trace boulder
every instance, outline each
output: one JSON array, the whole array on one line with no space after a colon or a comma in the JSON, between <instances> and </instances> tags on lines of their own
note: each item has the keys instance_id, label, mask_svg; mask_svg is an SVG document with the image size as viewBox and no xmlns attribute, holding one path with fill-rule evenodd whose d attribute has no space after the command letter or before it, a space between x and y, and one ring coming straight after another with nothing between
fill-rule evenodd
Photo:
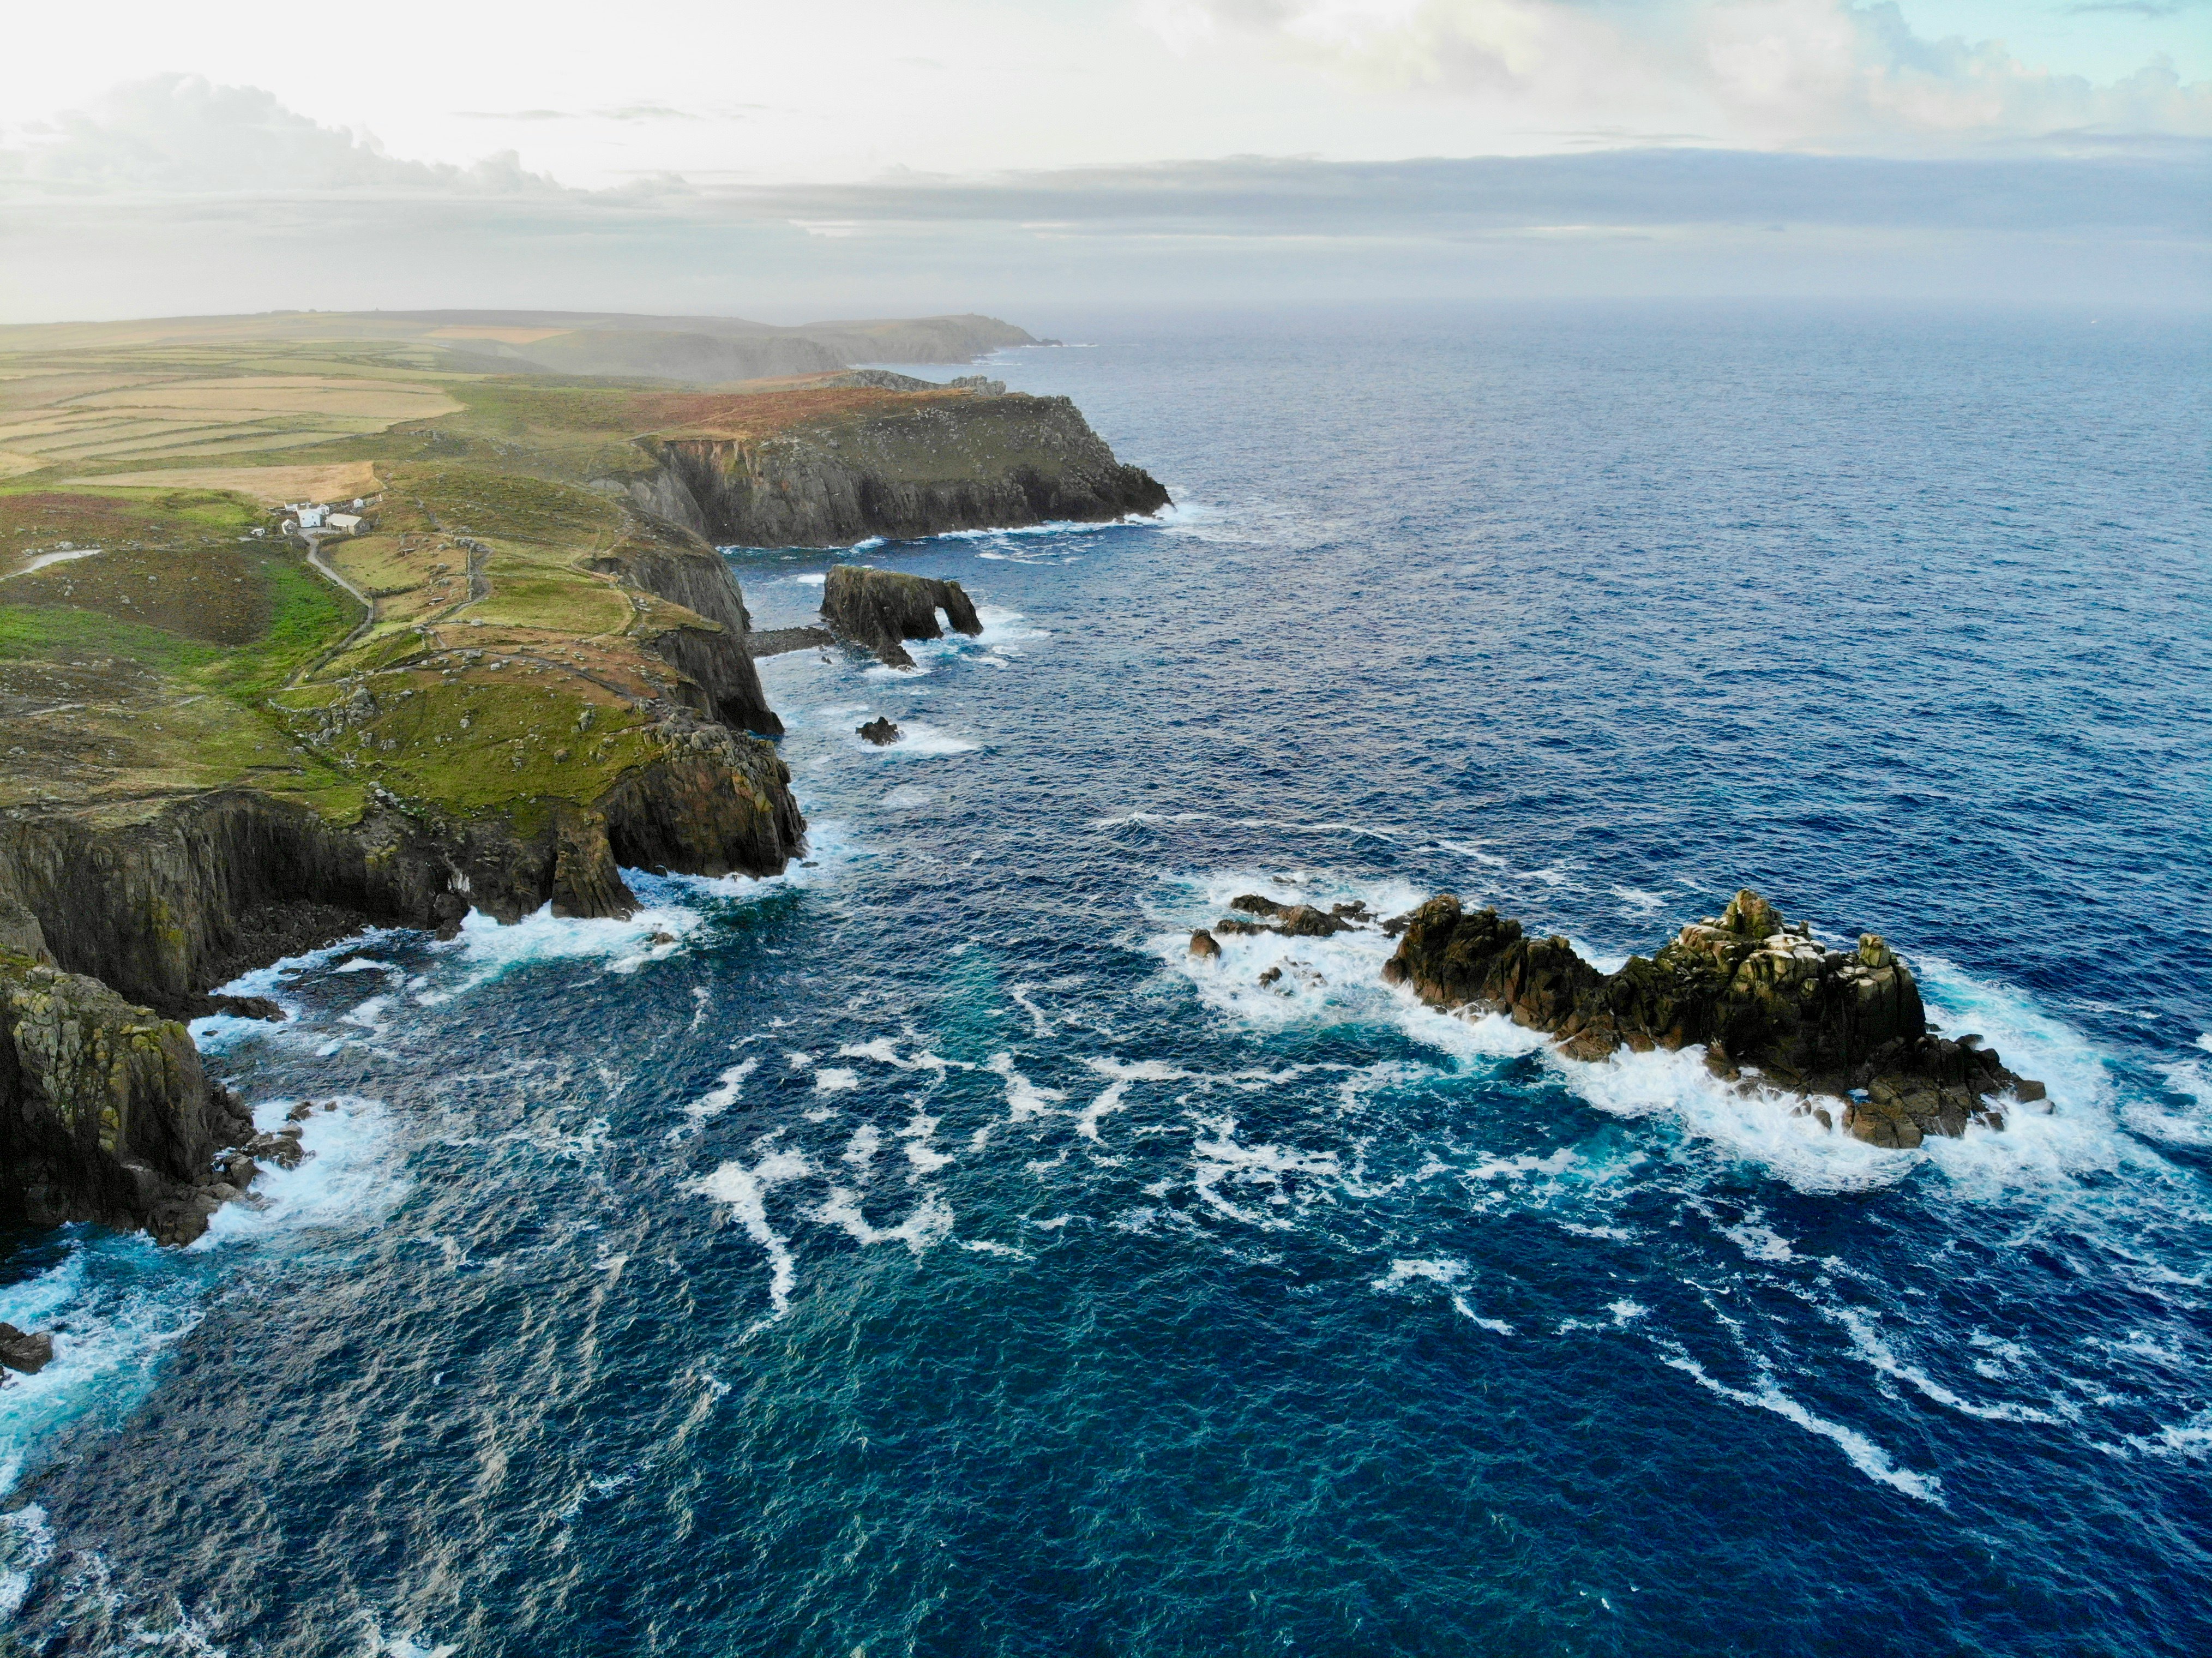
<instances>
[{"instance_id":1,"label":"boulder","mask_svg":"<svg viewBox=\"0 0 2212 1658\"><path fill-rule=\"evenodd\" d=\"M1202 928L1192 932L1188 952L1192 957L1203 960L1215 960L1222 955L1220 945L1212 933Z\"/></svg>"},{"instance_id":2,"label":"boulder","mask_svg":"<svg viewBox=\"0 0 2212 1658\"><path fill-rule=\"evenodd\" d=\"M0 1321L0 1366L25 1374L35 1374L52 1360L53 1345L51 1336L42 1333L27 1333L9 1322Z\"/></svg>"},{"instance_id":3,"label":"boulder","mask_svg":"<svg viewBox=\"0 0 2212 1658\"><path fill-rule=\"evenodd\" d=\"M213 1011L245 1019L278 1022L286 1020L289 1016L281 1005L266 997L246 997L228 995L212 995L210 999Z\"/></svg>"},{"instance_id":4,"label":"boulder","mask_svg":"<svg viewBox=\"0 0 2212 1658\"><path fill-rule=\"evenodd\" d=\"M903 735L901 728L886 717L879 717L856 728L856 734L872 744L878 746L886 746L899 741Z\"/></svg>"}]
</instances>

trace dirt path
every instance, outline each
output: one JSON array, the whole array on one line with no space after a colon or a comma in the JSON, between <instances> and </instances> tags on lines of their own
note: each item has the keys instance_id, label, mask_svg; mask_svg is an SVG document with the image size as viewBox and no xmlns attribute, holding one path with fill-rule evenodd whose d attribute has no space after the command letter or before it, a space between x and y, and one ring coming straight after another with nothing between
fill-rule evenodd
<instances>
[{"instance_id":1,"label":"dirt path","mask_svg":"<svg viewBox=\"0 0 2212 1658\"><path fill-rule=\"evenodd\" d=\"M307 544L307 562L313 570L355 598L364 609L363 619L341 641L294 672L289 683L295 686L309 677L332 658L350 648L366 635L374 625L376 616L374 600L343 575L324 558L321 550L322 533L303 531L302 537Z\"/></svg>"}]
</instances>

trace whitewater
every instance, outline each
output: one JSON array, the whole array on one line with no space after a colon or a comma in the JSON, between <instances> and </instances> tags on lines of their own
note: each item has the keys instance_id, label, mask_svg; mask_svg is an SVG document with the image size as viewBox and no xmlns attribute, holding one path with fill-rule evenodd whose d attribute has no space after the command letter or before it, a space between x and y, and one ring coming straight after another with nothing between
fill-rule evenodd
<instances>
[{"instance_id":1,"label":"whitewater","mask_svg":"<svg viewBox=\"0 0 2212 1658\"><path fill-rule=\"evenodd\" d=\"M806 622L840 557L961 580L987 627L916 649L911 672L819 649L762 664L810 831L807 857L770 881L629 875L639 916L368 934L241 980L292 1017L202 1020L195 1035L267 1127L304 1101L308 1150L183 1251L78 1226L12 1241L0 1318L57 1331L54 1363L0 1390L0 1617L26 1651L304 1654L1260 1652L2183 1654L2207 1649L2212 1446L2212 686L2201 326L2082 317L1538 307L1304 317L1085 319L1086 350L1008 352L988 368L1018 389L1065 393L1178 499L1160 519L806 552L730 549L758 627ZM1439 890L1501 908L1611 968L1753 884L1832 942L1879 930L1916 966L1935 1019L2048 1084L2051 1108L1904 1152L1824 1130L1784 1096L1722 1087L1692 1052L1576 1064L1504 1019L1444 1016L1382 984L1382 936L1230 937L1204 962L1186 944L1241 892L1395 915ZM854 728L882 714L906 735L878 750Z\"/></svg>"}]
</instances>

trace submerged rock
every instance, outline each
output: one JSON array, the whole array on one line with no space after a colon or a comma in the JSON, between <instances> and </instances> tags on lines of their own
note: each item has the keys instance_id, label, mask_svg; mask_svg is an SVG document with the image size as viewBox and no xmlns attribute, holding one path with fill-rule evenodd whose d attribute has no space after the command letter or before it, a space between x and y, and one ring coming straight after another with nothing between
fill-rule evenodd
<instances>
[{"instance_id":1,"label":"submerged rock","mask_svg":"<svg viewBox=\"0 0 2212 1658\"><path fill-rule=\"evenodd\" d=\"M944 635L937 616L940 610L954 630L971 637L981 634L982 625L971 602L958 583L856 565L837 565L827 573L821 614L837 637L872 650L885 665L909 668L914 664L902 641L937 639Z\"/></svg>"},{"instance_id":2,"label":"submerged rock","mask_svg":"<svg viewBox=\"0 0 2212 1658\"><path fill-rule=\"evenodd\" d=\"M1402 939L1382 975L1440 1008L1477 1006L1504 1011L1522 1026L1556 1034L1567 1057L1595 1062L1625 1046L1638 1052L1705 1043L1714 1072L1729 1082L1751 1078L1795 1091L1847 1098L1842 1125L1858 1138L1882 1146L1915 1147L1929 1134L1960 1135L1969 1121L2004 1126L1993 1096L2008 1092L2022 1102L2044 1097L2042 1085L2014 1075L1975 1037L1953 1042L1929 1033L1914 975L1877 934L1863 935L1855 951L1826 950L1754 891L1743 890L1718 915L1686 926L1651 957L1636 957L1609 975L1585 963L1560 936L1534 938L1490 908L1468 914L1451 895L1440 895L1404 919Z\"/></svg>"},{"instance_id":3,"label":"submerged rock","mask_svg":"<svg viewBox=\"0 0 2212 1658\"><path fill-rule=\"evenodd\" d=\"M899 741L903 734L900 727L886 717L879 717L856 728L856 734L874 745L885 746Z\"/></svg>"},{"instance_id":4,"label":"submerged rock","mask_svg":"<svg viewBox=\"0 0 2212 1658\"><path fill-rule=\"evenodd\" d=\"M279 1022L285 1020L289 1017L281 1005L269 998L255 996L212 995L209 999L215 1012L246 1019Z\"/></svg>"},{"instance_id":5,"label":"submerged rock","mask_svg":"<svg viewBox=\"0 0 2212 1658\"><path fill-rule=\"evenodd\" d=\"M1287 905L1257 894L1246 894L1231 900L1231 908L1247 914L1268 918L1279 924L1273 926L1255 926L1247 923L1237 930L1272 932L1291 937L1327 937L1352 929L1366 914L1364 905L1340 905L1328 913L1310 905Z\"/></svg>"}]
</instances>

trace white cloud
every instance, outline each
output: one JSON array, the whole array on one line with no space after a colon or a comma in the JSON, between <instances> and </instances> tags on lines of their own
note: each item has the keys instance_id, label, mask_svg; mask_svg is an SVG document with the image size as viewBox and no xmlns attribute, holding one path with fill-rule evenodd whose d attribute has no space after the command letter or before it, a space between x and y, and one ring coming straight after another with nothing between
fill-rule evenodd
<instances>
[{"instance_id":1,"label":"white cloud","mask_svg":"<svg viewBox=\"0 0 2212 1658\"><path fill-rule=\"evenodd\" d=\"M1598 130L1695 131L1715 143L1907 149L1949 140L2018 139L2076 131L2200 136L2212 134L2212 82L2186 83L2162 60L2103 83L2027 64L2000 41L1916 33L1898 4L1834 0L1658 0L1643 6L1565 0L1152 0L1142 15L1161 39L1180 53L1263 53L1333 70L1353 86L1389 87L1459 102L1492 120L1507 112L1534 124Z\"/></svg>"},{"instance_id":2,"label":"white cloud","mask_svg":"<svg viewBox=\"0 0 2212 1658\"><path fill-rule=\"evenodd\" d=\"M550 179L525 171L513 151L496 153L466 167L400 159L386 154L372 134L319 125L258 88L217 85L198 76L167 75L119 87L87 107L24 130L15 146L0 149L0 186L47 194L131 193L246 195L368 191L508 196L555 192L560 189Z\"/></svg>"}]
</instances>

